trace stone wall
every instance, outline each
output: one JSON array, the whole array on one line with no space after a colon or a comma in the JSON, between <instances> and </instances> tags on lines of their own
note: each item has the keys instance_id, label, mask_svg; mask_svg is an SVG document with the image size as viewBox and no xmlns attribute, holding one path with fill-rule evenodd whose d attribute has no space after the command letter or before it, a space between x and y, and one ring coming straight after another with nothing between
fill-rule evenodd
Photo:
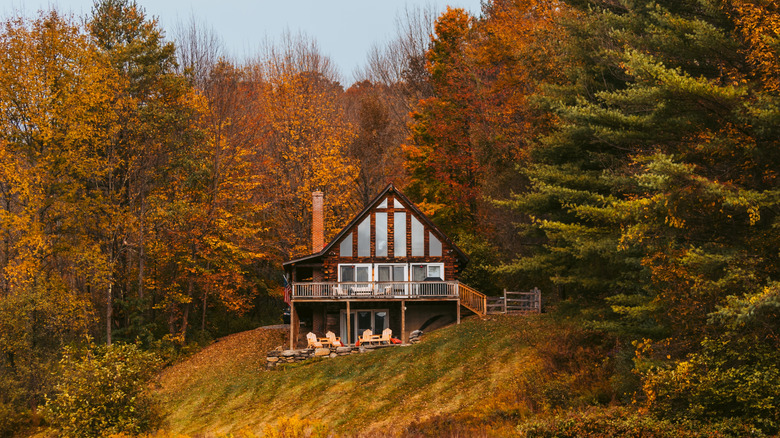
<instances>
[{"instance_id":1,"label":"stone wall","mask_svg":"<svg viewBox=\"0 0 780 438\"><path fill-rule=\"evenodd\" d=\"M377 349L391 347L396 345L382 345L380 346L361 346L357 347L351 346L325 348L290 350L278 350L269 351L266 355L266 369L272 369L281 364L286 364L302 362L317 357L322 357L331 358L368 352Z\"/></svg>"}]
</instances>

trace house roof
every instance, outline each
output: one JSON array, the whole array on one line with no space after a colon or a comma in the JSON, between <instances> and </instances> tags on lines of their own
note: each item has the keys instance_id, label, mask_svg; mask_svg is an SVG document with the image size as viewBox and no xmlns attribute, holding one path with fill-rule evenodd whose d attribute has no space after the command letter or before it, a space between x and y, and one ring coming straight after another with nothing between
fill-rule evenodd
<instances>
[{"instance_id":1,"label":"house roof","mask_svg":"<svg viewBox=\"0 0 780 438\"><path fill-rule=\"evenodd\" d=\"M469 257L452 242L447 235L443 233L440 229L401 192L395 188L394 184L390 183L363 208L327 245L325 245L321 251L299 258L284 262L283 266L287 267L292 265L314 260L323 256L340 241L342 237L346 234L390 193L398 197L407 208L413 211L418 218L444 242L451 246L456 253L461 264L464 265L469 261Z\"/></svg>"}]
</instances>

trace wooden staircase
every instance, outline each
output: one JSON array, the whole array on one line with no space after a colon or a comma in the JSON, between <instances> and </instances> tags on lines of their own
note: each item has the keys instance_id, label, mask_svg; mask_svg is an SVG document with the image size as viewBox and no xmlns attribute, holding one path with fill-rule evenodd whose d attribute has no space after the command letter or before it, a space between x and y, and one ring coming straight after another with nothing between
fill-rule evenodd
<instances>
[{"instance_id":1,"label":"wooden staircase","mask_svg":"<svg viewBox=\"0 0 780 438\"><path fill-rule=\"evenodd\" d=\"M459 283L459 290L460 304L464 307L473 312L483 318L487 313L487 296L462 283Z\"/></svg>"}]
</instances>

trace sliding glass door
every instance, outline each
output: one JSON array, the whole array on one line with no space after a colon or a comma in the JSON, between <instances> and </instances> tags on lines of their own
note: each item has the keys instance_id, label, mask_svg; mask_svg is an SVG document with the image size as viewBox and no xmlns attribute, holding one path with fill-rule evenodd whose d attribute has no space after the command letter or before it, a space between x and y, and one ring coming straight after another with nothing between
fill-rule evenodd
<instances>
[{"instance_id":1,"label":"sliding glass door","mask_svg":"<svg viewBox=\"0 0 780 438\"><path fill-rule=\"evenodd\" d=\"M385 329L389 327L389 314L388 309L362 309L352 311L350 317L350 323L351 331L348 342L353 343L360 338L365 330L371 330L373 334L380 334ZM346 320L346 310L341 310L341 333L347 333Z\"/></svg>"}]
</instances>

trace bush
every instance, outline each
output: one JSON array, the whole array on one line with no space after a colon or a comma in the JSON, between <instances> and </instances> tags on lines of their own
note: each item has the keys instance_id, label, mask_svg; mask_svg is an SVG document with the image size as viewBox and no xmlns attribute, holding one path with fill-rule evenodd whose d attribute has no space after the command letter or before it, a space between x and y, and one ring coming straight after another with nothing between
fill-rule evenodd
<instances>
[{"instance_id":1,"label":"bush","mask_svg":"<svg viewBox=\"0 0 780 438\"><path fill-rule=\"evenodd\" d=\"M328 429L324 424L316 420L301 419L296 416L286 418L279 418L275 424L271 425L266 425L263 431L262 436L266 438L325 438L330 436Z\"/></svg>"},{"instance_id":2,"label":"bush","mask_svg":"<svg viewBox=\"0 0 780 438\"><path fill-rule=\"evenodd\" d=\"M657 415L667 418L700 420L713 419L734 419L759 428L767 433L774 434L780 430L780 388L777 384L780 379L780 353L774 347L758 341L752 342L720 339L703 341L701 352L689 356L688 360L678 362L674 367L666 369L656 369L648 373L644 385L651 411Z\"/></svg>"},{"instance_id":3,"label":"bush","mask_svg":"<svg viewBox=\"0 0 780 438\"><path fill-rule=\"evenodd\" d=\"M780 285L773 284L759 291L739 297L730 297L726 305L710 315L710 322L721 334L715 338L703 340L699 351L669 366L652 368L645 374L644 388L648 401L648 407L657 415L665 418L686 419L701 421L716 419L736 421L758 428L769 434L777 434L780 430L780 372Z\"/></svg>"},{"instance_id":4,"label":"bush","mask_svg":"<svg viewBox=\"0 0 780 438\"><path fill-rule=\"evenodd\" d=\"M15 433L29 425L29 414L19 411L19 409L7 403L0 402L0 437L5 438L14 436Z\"/></svg>"},{"instance_id":5,"label":"bush","mask_svg":"<svg viewBox=\"0 0 780 438\"><path fill-rule=\"evenodd\" d=\"M150 396L149 385L159 366L160 360L155 354L143 351L133 344L115 344L109 347L92 345L79 353L66 348L61 364L61 372L53 394L47 401L44 414L48 421L66 435L76 437L100 437L123 432L134 434L150 430L159 423L155 400Z\"/></svg>"},{"instance_id":6,"label":"bush","mask_svg":"<svg viewBox=\"0 0 780 438\"><path fill-rule=\"evenodd\" d=\"M691 438L764 437L761 432L744 425L724 423L710 425L692 422L674 422L655 418L627 408L595 408L585 411L573 411L545 418L535 418L519 425L516 430L522 438L597 438L610 437L633 438Z\"/></svg>"},{"instance_id":7,"label":"bush","mask_svg":"<svg viewBox=\"0 0 780 438\"><path fill-rule=\"evenodd\" d=\"M0 294L0 437L16 436L24 428L36 425L39 419L36 413L37 408L44 403L44 395L52 390L60 357L65 345L81 343L87 339L87 328L92 320L89 302L71 291L57 278L51 278L40 274L32 284L12 291L6 295Z\"/></svg>"}]
</instances>

